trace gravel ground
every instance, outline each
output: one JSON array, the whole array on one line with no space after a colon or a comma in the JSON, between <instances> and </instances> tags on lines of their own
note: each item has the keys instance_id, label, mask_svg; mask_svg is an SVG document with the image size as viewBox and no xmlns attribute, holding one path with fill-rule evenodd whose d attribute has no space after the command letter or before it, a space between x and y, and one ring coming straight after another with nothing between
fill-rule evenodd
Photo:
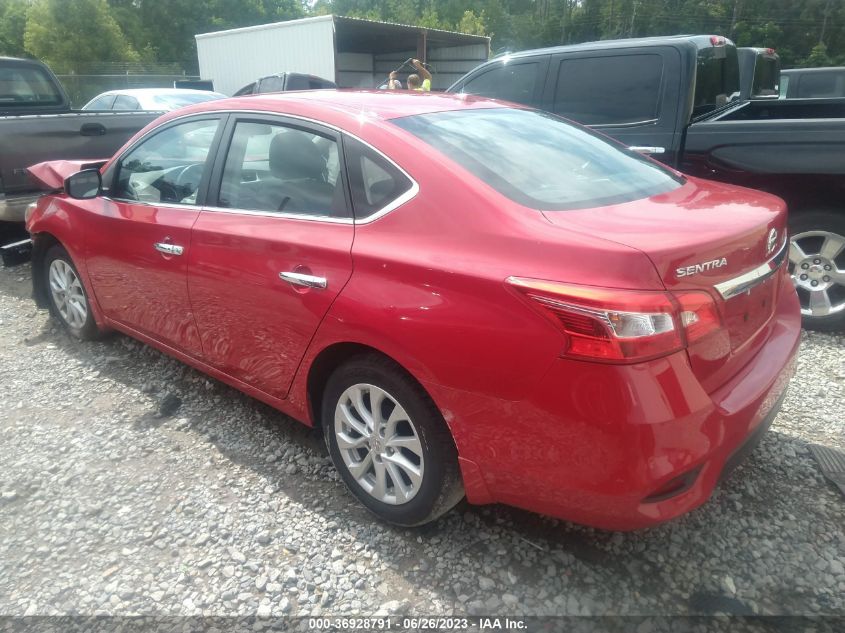
<instances>
[{"instance_id":1,"label":"gravel ground","mask_svg":"<svg viewBox=\"0 0 845 633\"><path fill-rule=\"evenodd\" d=\"M280 414L131 339L119 335L97 343L79 343L63 333L31 302L29 266L0 270L0 568L0 615L45 614L277 615L405 613L428 614L516 613L526 615L753 613L845 616L845 500L822 476L806 446L811 442L845 449L845 359L842 336L805 333L797 373L782 412L760 446L703 508L669 524L633 534L606 533L504 507L459 507L437 523L418 530L397 529L377 522L345 491L315 433Z\"/></svg>"}]
</instances>

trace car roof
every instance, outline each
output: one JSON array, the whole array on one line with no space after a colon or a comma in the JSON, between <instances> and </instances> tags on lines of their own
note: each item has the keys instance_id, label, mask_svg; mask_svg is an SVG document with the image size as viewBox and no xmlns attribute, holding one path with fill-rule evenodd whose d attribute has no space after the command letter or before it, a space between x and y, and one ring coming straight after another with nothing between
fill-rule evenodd
<instances>
[{"instance_id":1,"label":"car roof","mask_svg":"<svg viewBox=\"0 0 845 633\"><path fill-rule=\"evenodd\" d=\"M534 49L508 53L492 58L488 63L502 60L506 58L510 59L533 56L540 54L553 54L566 52L591 51L644 46L691 44L698 48L709 48L713 46L711 38L716 37L728 44L734 44L731 40L720 36L702 35L676 35L672 36L659 36L595 41L576 44Z\"/></svg>"},{"instance_id":2,"label":"car roof","mask_svg":"<svg viewBox=\"0 0 845 633\"><path fill-rule=\"evenodd\" d=\"M211 91L177 88L136 88L134 89L115 89L104 92L97 96L112 95L121 95L141 97L146 96L176 95L185 94L222 94Z\"/></svg>"},{"instance_id":3,"label":"car roof","mask_svg":"<svg viewBox=\"0 0 845 633\"><path fill-rule=\"evenodd\" d=\"M780 72L783 74L796 74L813 73L834 72L845 73L845 67L817 67L813 68L801 68L785 69Z\"/></svg>"},{"instance_id":4,"label":"car roof","mask_svg":"<svg viewBox=\"0 0 845 633\"><path fill-rule=\"evenodd\" d=\"M203 112L240 110L304 116L342 127L365 120L388 120L401 117L456 110L500 107L520 107L494 100L470 95L424 92L375 90L312 90L262 94L228 98L189 106L178 110L179 116Z\"/></svg>"}]
</instances>

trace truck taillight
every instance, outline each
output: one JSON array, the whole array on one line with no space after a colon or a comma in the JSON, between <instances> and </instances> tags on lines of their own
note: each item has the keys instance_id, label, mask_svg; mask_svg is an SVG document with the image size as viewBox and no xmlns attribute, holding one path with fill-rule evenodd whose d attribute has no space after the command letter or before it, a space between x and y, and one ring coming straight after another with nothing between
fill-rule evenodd
<instances>
[{"instance_id":1,"label":"truck taillight","mask_svg":"<svg viewBox=\"0 0 845 633\"><path fill-rule=\"evenodd\" d=\"M514 277L509 277L506 282L527 299L532 306L561 329L565 337L561 356L606 362L633 363L660 357L682 350L689 343L696 341L721 328L721 322L713 299L705 292L686 292L675 294L659 291L635 291L593 287Z\"/></svg>"},{"instance_id":2,"label":"truck taillight","mask_svg":"<svg viewBox=\"0 0 845 633\"><path fill-rule=\"evenodd\" d=\"M710 36L710 42L712 46L722 46L726 45L726 39L722 36Z\"/></svg>"}]
</instances>

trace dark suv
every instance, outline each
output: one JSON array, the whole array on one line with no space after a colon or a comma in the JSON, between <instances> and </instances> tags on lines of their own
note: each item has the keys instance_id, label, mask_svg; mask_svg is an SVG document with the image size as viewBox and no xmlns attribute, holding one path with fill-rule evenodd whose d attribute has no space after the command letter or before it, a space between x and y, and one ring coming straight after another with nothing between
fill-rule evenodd
<instances>
[{"instance_id":1,"label":"dark suv","mask_svg":"<svg viewBox=\"0 0 845 633\"><path fill-rule=\"evenodd\" d=\"M337 89L336 83L313 75L285 72L263 77L238 90L233 96L242 96L251 94L272 93L276 92L321 89Z\"/></svg>"}]
</instances>

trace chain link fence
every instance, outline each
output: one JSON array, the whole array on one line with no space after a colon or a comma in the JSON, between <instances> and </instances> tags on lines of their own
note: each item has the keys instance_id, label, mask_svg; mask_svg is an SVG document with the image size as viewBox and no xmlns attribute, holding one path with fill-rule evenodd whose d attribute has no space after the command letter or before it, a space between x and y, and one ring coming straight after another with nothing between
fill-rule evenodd
<instances>
[{"instance_id":1,"label":"chain link fence","mask_svg":"<svg viewBox=\"0 0 845 633\"><path fill-rule=\"evenodd\" d=\"M134 88L173 88L174 81L199 80L199 76L190 72L177 63L149 63L98 62L79 66L74 73L57 75L68 94L74 108L79 108L100 93L111 90Z\"/></svg>"}]
</instances>

